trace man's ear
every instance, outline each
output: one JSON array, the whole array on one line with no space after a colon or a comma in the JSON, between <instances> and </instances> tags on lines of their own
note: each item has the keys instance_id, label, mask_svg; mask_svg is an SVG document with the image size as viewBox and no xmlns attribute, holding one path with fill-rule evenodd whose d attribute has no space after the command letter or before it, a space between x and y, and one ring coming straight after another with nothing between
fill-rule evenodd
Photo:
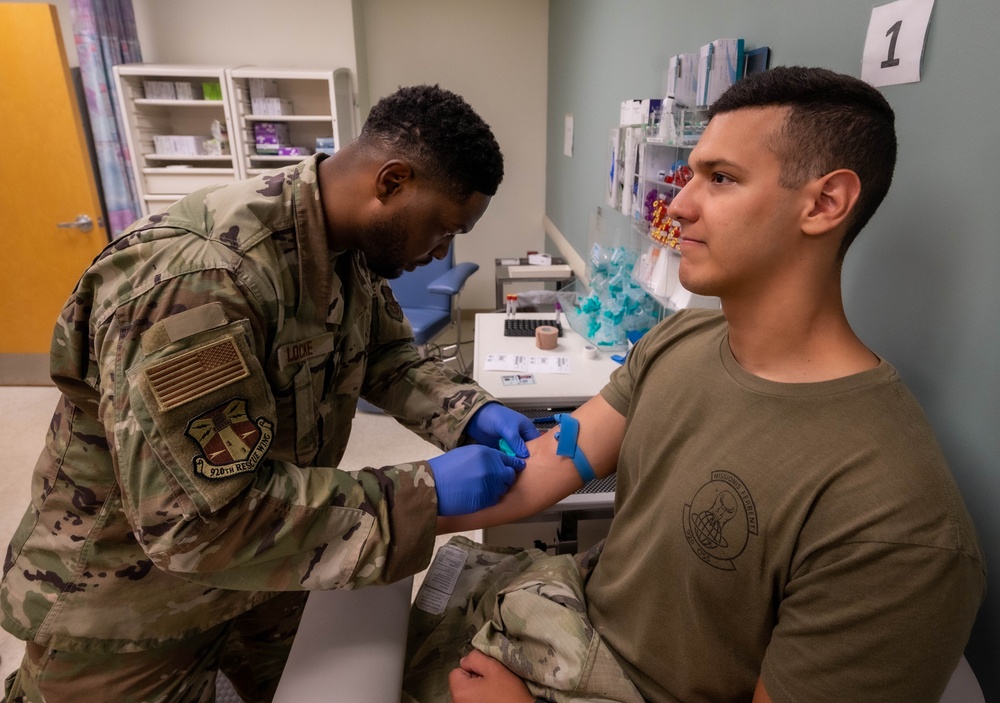
<instances>
[{"instance_id":1,"label":"man's ear","mask_svg":"<svg viewBox=\"0 0 1000 703\"><path fill-rule=\"evenodd\" d=\"M839 169L829 173L810 184L808 189L811 199L802 221L802 231L810 235L824 234L840 226L850 215L860 195L861 186L859 178L855 172L848 169Z\"/></svg>"},{"instance_id":2,"label":"man's ear","mask_svg":"<svg viewBox=\"0 0 1000 703\"><path fill-rule=\"evenodd\" d=\"M376 194L379 200L384 202L390 197L398 193L407 182L413 179L413 169L410 163L404 160L394 159L386 162L379 168L376 174Z\"/></svg>"}]
</instances>

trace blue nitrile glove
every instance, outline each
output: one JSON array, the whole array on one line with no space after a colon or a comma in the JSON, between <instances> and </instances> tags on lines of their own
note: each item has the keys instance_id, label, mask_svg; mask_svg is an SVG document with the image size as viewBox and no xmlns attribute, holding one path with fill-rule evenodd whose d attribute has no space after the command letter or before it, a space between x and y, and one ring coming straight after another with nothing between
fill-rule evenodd
<instances>
[{"instance_id":1,"label":"blue nitrile glove","mask_svg":"<svg viewBox=\"0 0 1000 703\"><path fill-rule=\"evenodd\" d=\"M499 440L503 438L518 457L526 458L530 455L524 441L538 438L540 434L531 420L523 415L496 402L492 402L480 408L473 416L466 427L466 432L471 439L480 444L493 448L499 448Z\"/></svg>"},{"instance_id":2,"label":"blue nitrile glove","mask_svg":"<svg viewBox=\"0 0 1000 703\"><path fill-rule=\"evenodd\" d=\"M428 461L433 472L438 500L438 514L442 516L471 513L496 504L514 481L517 473L525 467L524 460L484 446L468 445L457 448Z\"/></svg>"}]
</instances>

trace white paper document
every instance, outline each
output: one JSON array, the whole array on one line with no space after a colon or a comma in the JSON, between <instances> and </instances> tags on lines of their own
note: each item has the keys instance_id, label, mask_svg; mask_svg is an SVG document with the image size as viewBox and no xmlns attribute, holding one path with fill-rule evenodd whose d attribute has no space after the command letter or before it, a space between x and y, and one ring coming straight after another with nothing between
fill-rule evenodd
<instances>
[{"instance_id":1,"label":"white paper document","mask_svg":"<svg viewBox=\"0 0 1000 703\"><path fill-rule=\"evenodd\" d=\"M565 356L532 356L517 354L487 353L483 369L487 371L514 371L522 373L534 373L571 374L570 359Z\"/></svg>"},{"instance_id":2,"label":"white paper document","mask_svg":"<svg viewBox=\"0 0 1000 703\"><path fill-rule=\"evenodd\" d=\"M572 275L572 269L569 265L561 264L552 264L548 265L525 265L509 266L507 275L511 278L530 278L537 279L548 278L559 279L566 278Z\"/></svg>"}]
</instances>

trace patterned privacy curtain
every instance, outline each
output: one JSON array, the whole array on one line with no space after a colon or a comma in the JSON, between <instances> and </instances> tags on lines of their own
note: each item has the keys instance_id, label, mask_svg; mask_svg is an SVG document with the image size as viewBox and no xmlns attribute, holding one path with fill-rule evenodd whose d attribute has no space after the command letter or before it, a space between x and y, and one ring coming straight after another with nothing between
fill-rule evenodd
<instances>
[{"instance_id":1,"label":"patterned privacy curtain","mask_svg":"<svg viewBox=\"0 0 1000 703\"><path fill-rule=\"evenodd\" d=\"M70 9L82 81L86 98L108 220L108 230L113 239L141 215L141 209L130 164L130 156L125 138L123 118L120 114L112 71L113 65L142 62L131 0L70 0Z\"/></svg>"}]
</instances>

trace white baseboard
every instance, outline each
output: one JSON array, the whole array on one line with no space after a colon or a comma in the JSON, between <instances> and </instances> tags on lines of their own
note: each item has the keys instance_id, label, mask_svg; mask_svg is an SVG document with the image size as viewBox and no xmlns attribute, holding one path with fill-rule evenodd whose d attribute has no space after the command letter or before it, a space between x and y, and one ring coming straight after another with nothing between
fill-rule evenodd
<instances>
[{"instance_id":1,"label":"white baseboard","mask_svg":"<svg viewBox=\"0 0 1000 703\"><path fill-rule=\"evenodd\" d=\"M48 353L24 354L2 353L0 357L0 386L50 386L55 385L51 379L49 365L50 361Z\"/></svg>"}]
</instances>

